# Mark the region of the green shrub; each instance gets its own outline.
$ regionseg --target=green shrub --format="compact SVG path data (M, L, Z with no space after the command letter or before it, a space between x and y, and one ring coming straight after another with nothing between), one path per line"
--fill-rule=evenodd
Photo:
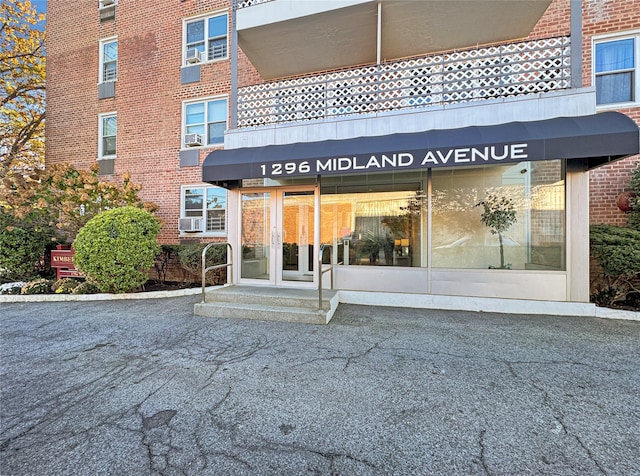
M181 266L190 273L196 277L199 282L201 280L202 266L202 252L207 244L203 243L196 243L198 244L181 245L178 250L178 254ZM227 247L223 245L212 246L207 252L206 263L207 267L227 263ZM211 285L226 283L226 268L220 268L220 269L212 271L207 274L207 284Z
M44 278L40 278L33 281L26 283L21 289L21 294L25 295L46 294L51 293L51 289L52 281Z
M591 298L596 304L607 306L626 301L633 293L640 293L640 230L632 228L606 225L593 225L590 229L590 247L592 257L596 259L602 271L592 276L591 291Z
M166 281L166 277L170 264L176 257L180 247L180 245L161 245L161 253L156 256L154 263L154 268L156 272L158 282L163 283L163 285Z
M101 292L95 285L87 281L82 281L72 290L71 294L77 295L82 294L93 294Z
M147 271L154 265L155 256L162 251L156 239L160 229L160 224L156 217L144 210L129 206L117 208L100 213L93 218L79 231L74 244L74 265L83 273L87 280L95 285L101 292L119 293L131 291L145 283L148 279Z
M55 281L51 287L52 291L57 294L71 294L76 287L80 284L79 280L71 278L62 278Z
M630 187L634 195L630 200L631 209L628 213L627 217L629 226L636 229L636 230L640 230L640 163L639 163L631 178L630 183Z
M23 281L28 281L37 275L36 265L42 260L48 240L47 234L35 228L12 226L15 222L10 216L0 212L0 282Z

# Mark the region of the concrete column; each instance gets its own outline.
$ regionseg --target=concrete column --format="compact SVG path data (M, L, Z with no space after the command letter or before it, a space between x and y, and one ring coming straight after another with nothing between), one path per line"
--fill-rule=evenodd
M231 27L231 79L230 120L229 129L237 129L237 106L238 72L238 38L236 24L237 0L232 0Z
M582 87L582 0L571 0L570 7L570 26L571 48L571 88L578 88Z
M567 300L574 302L589 302L589 177L585 161L579 160L568 160L566 168L566 240L567 246L566 255L567 281Z

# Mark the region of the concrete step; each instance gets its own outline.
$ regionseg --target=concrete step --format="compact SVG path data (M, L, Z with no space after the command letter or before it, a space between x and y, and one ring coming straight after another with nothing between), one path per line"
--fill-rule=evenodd
M331 318L326 311L280 306L257 304L229 302L208 302L195 304L194 313L199 316L218 318L232 318L287 322L314 324L327 324Z
M227 302L232 303L255 304L289 307L295 307L318 310L318 289L286 288L238 285L236 286L226 286L215 289L207 293L207 302ZM336 291L323 290L323 309L328 311L331 307L331 301L337 295Z
M254 286L235 285L217 288L206 293L206 302L195 304L194 314L199 316L219 318L238 318L316 324L328 324L338 304L338 295L336 291L323 290L323 310L318 310L318 294L317 289L310 289Z

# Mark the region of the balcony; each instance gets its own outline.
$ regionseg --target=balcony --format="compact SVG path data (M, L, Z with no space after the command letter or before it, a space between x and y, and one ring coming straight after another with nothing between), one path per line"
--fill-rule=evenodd
M321 74L303 76L253 85L238 89L237 128L255 127L302 121L317 121L345 116L374 115L388 111L406 110L460 103L467 103L507 97L531 95L571 88L570 37L559 37L532 41L518 42L450 52L355 68L337 70Z
M551 0L524 1L520 0L476 0L472 1L434 0L424 1L402 0L239 0L236 18L238 44L264 79L273 79L380 62L385 62L439 52L518 40L527 37L550 4Z

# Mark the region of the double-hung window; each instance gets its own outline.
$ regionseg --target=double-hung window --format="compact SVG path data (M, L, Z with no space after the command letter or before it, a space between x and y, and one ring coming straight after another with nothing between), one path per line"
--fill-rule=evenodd
M226 13L212 16L185 21L184 31L185 45L185 64L192 55L189 51L197 50L200 54L200 61L212 61L224 59L228 58L228 18Z
M109 39L107 40L102 40L100 44L100 82L117 81L117 67L118 45L117 39Z
M200 231L208 233L225 233L226 227L227 191L223 188L212 186L195 185L197 186L184 186L182 189L182 198L181 217L187 219L195 219L200 221L200 228L192 231Z
M613 38L599 39L594 41L594 71L596 90L596 103L600 106L614 104L631 104L640 102L638 95L639 84L638 65L640 57L640 34L625 36L620 36Z
M227 126L227 98L218 99L220 98L195 102L189 102L184 104L183 113L183 127L184 131L183 140L183 146L187 147L197 145L215 145L224 143L224 132Z
M116 155L117 133L117 117L116 113L100 114L98 128L99 132L98 159L113 159Z

